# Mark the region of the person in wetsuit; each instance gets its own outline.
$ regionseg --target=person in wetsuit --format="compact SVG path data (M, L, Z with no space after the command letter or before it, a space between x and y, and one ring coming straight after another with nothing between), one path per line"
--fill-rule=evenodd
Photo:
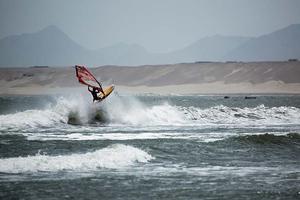
M96 101L100 101L104 99L100 97L99 98L98 93L100 93L100 90L94 87L92 87L88 86L88 89L91 93L93 97L93 102ZM103 89L101 92L104 94ZM104 95L103 96L104 98Z

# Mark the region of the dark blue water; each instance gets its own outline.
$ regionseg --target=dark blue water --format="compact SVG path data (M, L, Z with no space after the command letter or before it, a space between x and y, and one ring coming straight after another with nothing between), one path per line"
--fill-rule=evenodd
M300 96L258 96L254 99L246 99L242 96L231 96L225 99L221 96L113 96L100 104L91 104L90 99L80 96L73 97L45 96L4 96L0 98L0 199L7 199L209 199L300 199Z

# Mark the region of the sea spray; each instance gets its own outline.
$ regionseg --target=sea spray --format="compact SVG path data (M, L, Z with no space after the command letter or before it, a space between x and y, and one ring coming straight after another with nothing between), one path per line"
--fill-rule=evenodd
M111 122L127 124L132 125L158 125L173 124L180 123L180 124L184 123L184 115L175 107L170 105L166 102L160 105L149 106L141 103L137 98L133 97L117 97L113 99L113 101L108 104L103 105L105 109Z
M143 126L159 126L170 125L193 126L232 124L238 125L243 124L255 126L260 125L296 124L300 122L300 109L295 107L279 106L281 107L269 107L262 105L251 108L246 107L242 108L225 106L221 105L208 108L201 108L193 106L180 106L172 105L167 102L161 102L156 105L147 105L135 97L121 97L112 95L110 98L98 103L92 103L85 96L62 97L58 97L55 104L48 105L47 108L39 110L28 110L12 114L0 115L0 126L3 131L7 130L14 131L12 130L28 129L38 127L52 127L55 123L57 126L70 124L89 125L94 124L98 126L107 125L114 125L118 124L122 125Z
M0 126L2 130L9 129L21 129L25 128L44 127L50 127L54 124L63 124L67 123L68 119L68 113L76 107L76 103L66 99L62 97L58 97L55 104L50 103L45 109L35 110L27 110L22 112L18 112L13 114L0 115Z

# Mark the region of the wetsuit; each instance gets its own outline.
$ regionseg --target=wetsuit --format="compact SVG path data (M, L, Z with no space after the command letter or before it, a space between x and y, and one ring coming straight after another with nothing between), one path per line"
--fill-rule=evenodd
M90 89L90 87L88 87L88 89L91 93L93 97L93 101L102 100L98 95L99 91L98 89L94 88Z

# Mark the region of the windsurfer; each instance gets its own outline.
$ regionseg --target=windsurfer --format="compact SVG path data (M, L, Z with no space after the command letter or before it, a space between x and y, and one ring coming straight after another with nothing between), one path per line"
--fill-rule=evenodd
M95 101L99 101L103 100L103 98L105 95L102 89L102 91L101 91L103 95L102 97L98 96L98 95L100 92L100 90L94 87L92 87L88 86L88 89L91 93L93 97L93 103Z
M90 72L83 66L76 65L75 67L76 71L76 75L80 83L88 86L88 91L91 92L91 93L93 97L93 102L97 101L101 101L107 97L113 91L114 87L113 85L109 87L108 87L103 90L101 85L99 81L95 78L91 72Z

